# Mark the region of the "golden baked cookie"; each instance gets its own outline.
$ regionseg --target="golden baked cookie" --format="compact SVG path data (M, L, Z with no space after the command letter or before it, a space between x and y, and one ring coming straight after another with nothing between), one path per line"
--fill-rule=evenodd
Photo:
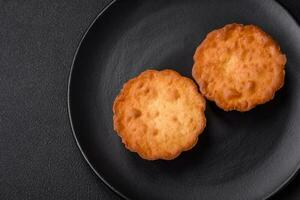
M121 138L127 149L133 152L137 152L142 158L149 160L163 159L168 160L175 158L183 151L189 150L197 143L198 137L204 129L206 124L206 120L204 112L205 108L205 100L199 92L195 83L190 79L182 76L178 73L172 70L166 70L160 71L152 70L148 70L125 83L119 95L115 99L113 107L114 116L113 118L115 130Z
M219 29L215 30L209 33L197 49L194 56L193 76L200 87L200 90L207 99L214 101L218 106L226 111L232 110L243 111L247 111L253 108L257 105L262 104L270 100L274 97L276 91L280 89L284 84L286 57L282 54L278 45L269 35L256 26L252 25L231 24Z

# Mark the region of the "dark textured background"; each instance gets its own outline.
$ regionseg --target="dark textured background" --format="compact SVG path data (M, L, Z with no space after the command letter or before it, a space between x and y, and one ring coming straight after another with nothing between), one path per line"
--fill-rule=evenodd
M76 48L83 34L88 26L110 0L0 0L0 199L108 199L113 200L120 199L113 193L94 175L89 167L85 162L78 149L72 135L67 114L67 82L69 71ZM272 199L300 200L300 174L286 188ZM300 3L295 0L280 0L285 6L300 22Z

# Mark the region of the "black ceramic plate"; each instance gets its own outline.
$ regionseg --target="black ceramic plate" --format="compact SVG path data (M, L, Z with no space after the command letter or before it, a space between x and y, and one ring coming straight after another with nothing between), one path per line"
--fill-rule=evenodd
M83 39L74 60L69 82L69 111L75 138L85 158L98 176L116 192L125 198L134 199L185 199L222 200L265 199L277 191L295 174L299 167L300 157L300 28L291 16L275 1L259 0L174 0L170 1L164 0L126 0L114 2L99 15ZM209 31L233 22L257 25L274 37L279 43L288 60L286 68L286 81L283 89L276 93L275 99L246 113L232 112L225 112L216 107L214 103L208 102L206 112L208 124L197 145L190 151L183 153L177 159L170 161L146 161L126 150L113 130L112 117L112 106L114 99L126 81L147 69L174 69L191 78L192 60L195 49Z

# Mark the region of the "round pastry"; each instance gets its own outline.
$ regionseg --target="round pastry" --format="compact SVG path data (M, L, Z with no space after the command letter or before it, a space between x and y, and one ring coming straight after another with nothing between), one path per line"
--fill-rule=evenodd
M206 125L205 110L205 100L198 90L196 85L191 79L184 77L172 70L166 70L160 71L152 70L148 70L125 83L119 95L115 99L113 107L114 116L113 118L115 130L121 138L127 149L138 154L143 158L149 160L163 159L170 160L178 156L183 151L189 150L197 143L198 137L203 131Z
M253 108L257 105L262 104L270 100L274 97L276 91L280 89L284 83L286 58L275 41L266 33L256 26L252 25L230 24L222 28L213 31L208 34L205 39L196 50L194 57L193 76L200 88L201 93L208 99L213 101L221 108L226 111L232 110L243 111L247 111Z

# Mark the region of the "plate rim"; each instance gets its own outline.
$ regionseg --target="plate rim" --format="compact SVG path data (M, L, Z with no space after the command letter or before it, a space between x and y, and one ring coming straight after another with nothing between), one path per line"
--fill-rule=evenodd
M89 160L82 148L77 136L76 132L74 128L71 111L70 97L70 93L72 77L75 61L76 63L77 56L80 49L84 40L85 40L86 36L90 31L90 30L96 22L110 7L118 1L119 0L110 0L110 1L96 16L85 31L80 40L76 48L72 61L71 67L69 71L68 77L67 94L67 102L68 114L69 122L71 129L74 140L75 138L76 145L79 150L87 163L94 173L104 184L107 187L114 193L120 197L126 200L131 200L115 188L95 169L93 165Z
M93 165L89 160L81 146L81 145L77 137L76 131L75 131L73 123L71 111L70 94L72 78L74 67L79 51L87 35L90 31L93 26L105 13L112 5L121 0L110 0L110 2L104 6L104 7L96 16L93 20L88 26L81 38L76 48L72 61L68 76L67 91L67 105L69 122L74 140L75 140L77 148L78 148L84 158L84 159L95 174L104 184L106 186L115 194L120 197L126 200L130 200L130 198L119 191L114 187L97 171ZM288 186L288 185L296 176L300 171L300 161L298 164L288 177L271 192L263 197L262 200L267 200ZM299 23L294 16L282 3L277 0L273 0L278 6L285 10L295 23L299 25Z

